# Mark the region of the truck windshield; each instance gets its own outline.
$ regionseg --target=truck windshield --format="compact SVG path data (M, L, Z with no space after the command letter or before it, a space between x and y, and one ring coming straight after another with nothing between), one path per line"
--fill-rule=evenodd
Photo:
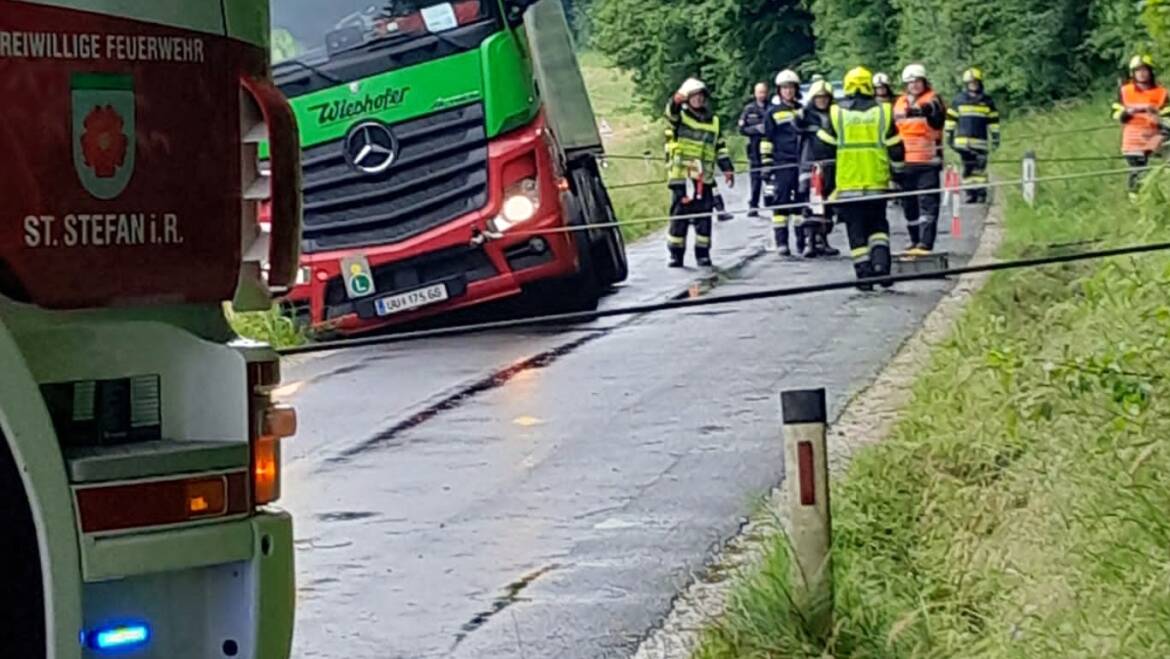
M490 0L458 0L443 2L432 0L394 0L374 2L370 0L275 0L272 4L272 60L274 64L294 58L317 66L343 53L380 42L397 43L428 35L443 37L444 33L493 20L495 3Z

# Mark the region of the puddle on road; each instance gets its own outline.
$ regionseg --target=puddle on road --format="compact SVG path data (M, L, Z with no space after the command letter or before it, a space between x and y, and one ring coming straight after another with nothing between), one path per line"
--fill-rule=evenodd
M490 608L473 616L471 620L461 626L461 631L456 636L451 649L452 651L471 634L482 627L493 617L517 602L521 600L520 595L526 588L543 575L559 568L560 564L552 564L533 571L525 575L505 588L504 594L493 601Z

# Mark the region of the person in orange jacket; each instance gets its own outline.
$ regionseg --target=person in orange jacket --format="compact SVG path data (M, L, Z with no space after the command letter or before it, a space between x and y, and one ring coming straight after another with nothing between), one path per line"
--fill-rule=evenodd
M898 98L893 108L894 118L905 147L905 168L897 181L905 192L921 191L918 194L901 197L901 203L910 235L909 254L926 254L933 250L937 234L937 228L942 196L940 188L943 157L943 131L946 120L946 107L929 84L925 67L920 64L911 64L904 69L902 79L906 86L906 92Z
M1170 99L1166 88L1156 82L1154 62L1149 55L1137 55L1130 60L1129 67L1131 78L1120 90L1118 102L1113 104L1113 118L1122 122L1122 152L1132 170L1128 182L1131 198L1135 197L1151 155L1159 150L1163 145L1167 128L1167 118L1170 113Z

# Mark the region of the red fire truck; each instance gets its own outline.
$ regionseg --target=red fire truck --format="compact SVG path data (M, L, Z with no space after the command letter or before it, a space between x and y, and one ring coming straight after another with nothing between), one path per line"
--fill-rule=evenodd
M295 413L272 403L268 394L280 380L277 356L270 348L237 339L224 318L223 304L264 309L294 281L300 240L300 152L294 114L270 81L267 0L0 0L0 88L4 100L0 132L0 464L0 523L6 580L0 600L0 656L24 659L120 656L167 658L287 658L293 633L292 521L272 505L280 496L280 441L295 432ZM256 163L260 142L271 145L270 178L259 177ZM271 224L262 228L257 221L258 204L271 193Z

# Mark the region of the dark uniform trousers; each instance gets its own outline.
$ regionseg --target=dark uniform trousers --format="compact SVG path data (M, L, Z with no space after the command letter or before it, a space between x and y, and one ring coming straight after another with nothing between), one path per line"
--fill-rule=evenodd
M941 167L936 165L907 165L904 171L898 178L903 192L909 193L921 190L920 194L909 194L901 197L900 201L907 224L911 243L924 245L928 249L933 249L937 236L941 199Z
M1128 165L1132 170L1128 176L1128 192L1133 193L1138 192L1147 171L1146 169L1149 165L1150 158L1149 155L1126 155L1125 159Z
M775 239L777 246L786 246L788 241L789 226L797 224L796 218L801 217L800 210L794 206L799 202L800 182L800 175L799 170L794 163L777 163L776 168L771 175L773 193L768 202L769 206L787 206L783 208L773 210L773 225Z
M668 228L668 243L671 259L675 261L681 261L685 255L688 229L692 224L695 228L695 237L694 252L697 260L709 258L712 239L712 220L711 215L714 209L714 197L715 183L703 187L703 196L684 201L687 192L679 187L671 186L672 196L670 214L674 219L670 220ZM700 213L701 217L687 217Z
M856 198L843 198L834 205L834 211L838 219L846 225L855 271L859 279L864 278L889 275L891 271L891 255L889 241L889 222L887 216L887 204L885 199L870 200L863 197Z
M962 166L962 179L965 184L979 184L987 182L987 172L989 156L987 152L968 149L959 150ZM987 188L969 189L967 196L969 200L986 199Z

